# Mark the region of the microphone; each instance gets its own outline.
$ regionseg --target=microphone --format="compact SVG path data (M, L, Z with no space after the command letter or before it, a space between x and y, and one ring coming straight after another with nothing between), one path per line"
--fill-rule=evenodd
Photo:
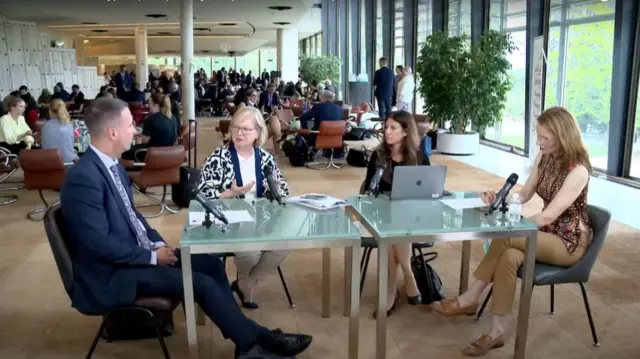
M202 205L206 212L213 214L214 217L226 225L228 225L228 220L225 215L214 206L213 203L203 196L199 189L197 187L192 189L191 194L191 198L196 201Z
M280 205L283 205L282 199L280 195L279 188L279 187L276 183L273 172L272 168L270 166L266 166L263 168L263 172L266 178L270 193L271 193L273 199L277 201Z
M496 200L491 205L488 210L488 214L492 214L496 210L498 209L505 200L510 191L517 182L519 177L516 173L512 173L508 178L505 183L502 189L498 192L496 196Z
M368 193L369 195L373 195L377 197L379 194L379 187L380 181L387 166L387 162L385 161L381 161L378 166L370 182Z

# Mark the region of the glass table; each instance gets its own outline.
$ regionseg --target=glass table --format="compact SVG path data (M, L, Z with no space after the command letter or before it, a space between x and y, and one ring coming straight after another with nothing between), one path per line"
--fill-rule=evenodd
M359 271L359 264L361 241L360 231L341 208L324 211L319 211L293 204L279 205L263 199L251 203L241 199L214 201L220 211L247 211L252 218L252 222L231 223L226 226L215 224L208 229L198 224L192 225L187 217L180 241L188 342L190 357L197 357L198 353L194 299L191 264L191 254L271 250L285 250L315 248L323 248L322 273L322 317L329 317L330 309L330 248L348 248L351 255L350 262L353 267L346 269L351 275L349 311L349 359L356 359L358 355ZM188 213L205 212L199 202L191 201Z
M352 206L347 209L374 237L378 243L378 275L377 342L376 355L378 359L386 358L386 329L388 246L394 244L403 244L417 242L434 242L463 241L460 282L460 292L465 291L468 283L471 240L500 239L515 237L528 237L523 268L524 272L519 309L514 358L524 359L533 279L538 228L534 222L525 218L516 223L509 223L499 210L491 215L486 215L482 210L477 208L456 210L446 205L439 200L390 200L386 197L352 196L346 199ZM477 194L469 192L455 192L451 198L475 198Z

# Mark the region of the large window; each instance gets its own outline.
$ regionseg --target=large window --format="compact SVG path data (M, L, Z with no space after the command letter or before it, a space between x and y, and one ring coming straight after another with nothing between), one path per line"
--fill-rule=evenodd
M577 120L592 163L596 168L607 169L613 52L614 40L614 22L615 0L610 0L606 2L586 0L553 0L550 23L545 109L552 106L562 106L567 108Z
M497 142L524 149L525 135L525 85L526 63L526 0L492 0L490 10L491 16L490 29L510 34L517 49L507 58L512 66L509 75L512 85L512 89L507 95L507 102L502 114L502 119L494 126L486 129L485 138Z
M450 36L459 36L463 34L471 35L471 0L449 0L449 6L448 31Z
M426 41L427 36L432 32L431 0L418 0L418 13L417 36L416 40L417 44L417 56L419 56L421 47ZM419 91L420 83L420 78L416 75L416 80L415 113L419 114L423 113L424 104L424 100Z
M403 5L404 0L395 0L394 37L394 66L403 65L405 64L404 53L404 3Z

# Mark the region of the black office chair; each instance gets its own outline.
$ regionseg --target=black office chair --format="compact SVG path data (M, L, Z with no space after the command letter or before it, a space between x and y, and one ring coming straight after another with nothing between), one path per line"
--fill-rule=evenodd
M604 243L608 229L611 217L611 212L596 206L588 205L588 214L592 224L593 232L593 239L586 253L582 259L569 268L559 267L547 264L539 263L535 264L534 280L533 286L550 286L550 314L553 314L555 309L554 296L554 286L558 284L578 283L580 286L587 314L594 343L596 347L600 346L597 336L592 316L584 283L588 282L591 270ZM476 320L480 319L485 308L492 294L492 287L477 314ZM522 266L518 271L518 276L522 279Z
M377 241L372 237L362 237L361 247L364 249L360 265L361 274L360 289L360 297L362 294L371 254L374 249L377 249ZM425 255L430 256L434 259L437 257L437 252L431 252L423 253L423 249L434 247L434 242L424 242L422 243L412 243L412 251L415 258L417 254L422 262L422 267L426 269ZM359 190L359 194L365 194L366 190L364 180Z
M289 303L290 307L291 308L295 308L295 304L292 301L292 300L291 296L280 266L277 267L277 268L279 276ZM225 252L221 253L216 253L216 255L223 259L223 266L224 264L226 268L226 261L228 257L234 257L236 253L230 252Z
M163 337L164 327L163 329L157 319L157 315L163 312L171 313L178 305L181 301L162 297L139 297L133 305L114 309L106 313L81 313L87 315L102 315L103 319L85 359L90 359L101 337L104 337L107 326L113 318L116 318L126 312L137 312L141 314L146 315L153 320L156 325L156 334L160 344L165 359L171 359ZM68 237L63 218L60 204L56 204L47 211L44 220L44 227L60 274L65 290L71 299L74 288L74 281L72 263L68 247ZM111 342L108 338L106 342Z

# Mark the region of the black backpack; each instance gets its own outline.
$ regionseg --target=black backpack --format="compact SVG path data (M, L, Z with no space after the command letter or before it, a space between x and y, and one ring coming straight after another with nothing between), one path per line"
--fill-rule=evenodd
M174 203L181 208L188 208L191 198L191 191L199 185L201 170L196 166L197 160L197 145L194 144L193 155L193 162L190 150L189 152L187 165L180 167L180 182L172 185L172 191L171 198ZM196 136L195 141L197 144L197 122L193 120L189 120L189 141L191 137L191 121L195 122L195 126Z
M431 304L434 302L443 300L445 297L442 291L442 281L437 273L428 263L437 258L438 254L434 252L423 254L422 250L414 246L413 251L413 255L411 259L411 267L419 290L422 298L422 304Z
M298 135L292 140L285 141L282 146L283 151L288 158L290 163L293 167L304 167L305 163L313 161L313 157L311 153L308 145L306 141L302 136Z

